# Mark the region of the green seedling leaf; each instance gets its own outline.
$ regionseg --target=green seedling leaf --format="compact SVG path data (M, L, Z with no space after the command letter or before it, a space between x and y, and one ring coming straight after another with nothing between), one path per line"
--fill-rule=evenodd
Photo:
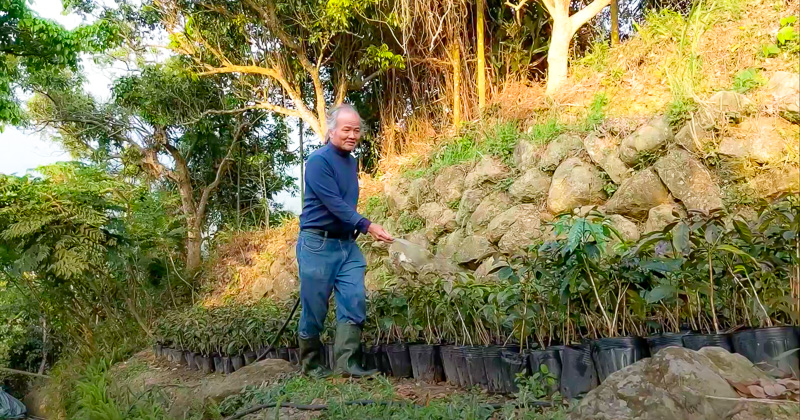
M773 360L778 361L784 359L797 352L800 351L800 348L794 348L781 353L774 357L773 356Z
M685 223L681 222L676 225L672 232L672 243L675 248L679 253L683 253L688 252L690 244L689 231L689 227Z
M675 295L676 290L673 286L667 285L659 285L649 292L647 293L646 298L647 303L651 304L660 301L665 298L670 297Z

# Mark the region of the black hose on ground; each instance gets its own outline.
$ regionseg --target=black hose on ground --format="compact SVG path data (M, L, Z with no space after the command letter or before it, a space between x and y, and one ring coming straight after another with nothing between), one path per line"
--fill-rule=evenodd
M269 352L275 349L275 346L281 337L285 330L288 324L293 317L300 303L300 298L298 297L289 315L276 335L273 339L268 348L261 354L257 357L254 363L258 362L264 359Z
M275 407L286 408L292 408L300 410L314 411L327 410L330 406L326 404L297 404L289 402L273 402L251 407L224 419L225 420L235 420L262 410ZM348 401L341 404L348 406L356 406L379 405L383 406L398 405L410 405L414 403L399 401L384 401L362 400ZM552 407L554 402L548 401L531 401L527 405L539 407ZM482 406L487 407L497 410L508 405L518 405L511 403L487 403ZM414 404L420 406L419 404Z

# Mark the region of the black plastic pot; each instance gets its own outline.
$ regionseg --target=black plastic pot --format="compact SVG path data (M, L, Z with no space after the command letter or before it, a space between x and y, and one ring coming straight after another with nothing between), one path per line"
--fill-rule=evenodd
M200 355L195 356L195 361L200 371L205 374L209 374L213 372L215 368L214 361L213 357L210 356Z
M283 359L284 360L289 361L289 355L288 348L284 347L279 347L277 351L277 355L279 359Z
M184 354L185 360L187 367L191 370L196 370L197 368L195 363L194 360L195 353L191 351L185 351Z
M401 342L392 344L386 346L386 351L392 371L392 376L400 378L409 378L413 376L413 371L408 347L406 343Z
M384 375L391 376L392 373L390 364L388 358L388 356L385 351L385 345L375 345L370 348L370 350L374 355L375 360L377 369Z
M214 370L216 372L222 373L224 370L222 359L222 357L218 354L212 355Z
M649 357L649 347L646 340L640 337L630 337L625 337L603 338L593 341L591 346L592 356L598 378L601 383L611 374L627 366L631 365L642 358Z
M300 361L299 353L299 349L297 348L288 348L289 356L289 360L291 364L298 365Z
M362 366L367 370L378 369L378 365L376 351L375 346L369 346L362 344L363 351L362 354Z
M454 359L454 346L450 345L445 345L440 347L440 352L442 363L444 378L449 384L453 385L457 385L459 384L457 371Z
M258 356L262 358L262 360L267 359L276 359L277 357L277 350L273 348L268 351L269 347L270 346L265 346L261 348L260 348L258 352L257 351ZM265 355L262 357L260 356Z
M774 359L786 351L800 347L800 339L794 327L769 327L771 328L750 329L737 332L731 337L734 350L745 357L756 365L772 375L780 377L788 375L800 376L800 354L796 352L785 356L778 360Z
M469 348L465 346L457 346L453 348L452 353L457 373L458 383L459 387L466 388L471 386L469 371L466 360L466 350Z
M703 347L714 346L720 347L730 352L733 352L730 334L688 334L683 337L684 347L694 350L698 350Z
M482 356L487 382L487 387L488 391L498 393L504 392L504 368L501 359L500 353L503 348L496 346L489 346L482 349Z
M408 348L412 369L413 377L418 380L433 383L438 382L443 380L444 376L440 351L440 346L436 345L428 345L421 344L417 345L409 345Z
M579 346L565 346L561 352L561 370L560 391L563 397L569 399L573 399L579 397L595 388L598 384L597 376L591 355L591 348L587 345L581 345Z
M246 351L243 355L245 365L249 365L253 363L254 363L258 356L258 354L254 351Z
M237 355L235 356L231 356L230 359L234 370L239 370L243 367L245 366L244 359L242 355Z
M546 349L540 350L530 350L528 357L529 369L532 374L539 373L542 365L546 366L548 373L555 379L555 383L550 386L548 390L548 395L560 390L560 385L562 373L562 365L561 356L564 346L551 346Z
M464 353L469 380L468 384L471 386L479 385L484 388L488 388L488 380L483 359L484 348L475 346L464 347L463 353Z
M171 353L172 353L173 361L174 362L180 365L186 365L186 360L185 353L183 350L177 349L173 349Z
M683 342L683 338L687 333L664 333L647 337L646 340L648 344L650 353L651 355L655 355L659 351L664 348L672 346L679 347L684 347Z
M516 384L516 377L518 373L525 372L527 369L527 361L528 357L523 353L509 349L504 349L500 351L501 373L501 392L508 393L513 393L518 392L518 388Z
M234 372L235 370L232 362L230 357L224 355L221 359L222 364L222 368L221 372L224 374L230 374Z
M155 357L159 358L162 357L163 353L163 347L160 343L156 343L153 347L153 350Z

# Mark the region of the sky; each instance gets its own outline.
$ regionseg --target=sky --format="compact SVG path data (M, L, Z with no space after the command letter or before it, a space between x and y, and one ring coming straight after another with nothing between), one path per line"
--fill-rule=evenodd
M52 133L44 132L40 133L29 130L21 130L7 125L0 134L0 173L19 175L23 175L28 171L37 167L61 161L67 161L71 158L58 143L50 139ZM89 57L84 57L82 63L88 82L85 87L88 92L98 99L105 100L110 97L110 87L114 79L122 73L121 69L98 67ZM61 0L34 0L31 7L39 16L54 20L68 29L73 29L81 23L81 18L76 15L64 15ZM284 208L299 214L301 207L299 195L294 197L287 192L281 192L275 197L276 201L283 204ZM299 180L299 165L290 169L290 175ZM296 141L296 135L292 135L293 141ZM289 147L298 147L295 143Z

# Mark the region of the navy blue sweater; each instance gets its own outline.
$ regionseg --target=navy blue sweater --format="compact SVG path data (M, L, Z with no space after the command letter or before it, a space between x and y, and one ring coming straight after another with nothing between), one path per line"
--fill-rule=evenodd
M301 229L306 228L320 229L335 233L352 232L357 229L365 234L371 222L360 215L356 210L359 194L359 189L357 171L357 161L351 154L336 147L329 142L325 146L315 151L308 157L305 169L305 195L300 222Z

